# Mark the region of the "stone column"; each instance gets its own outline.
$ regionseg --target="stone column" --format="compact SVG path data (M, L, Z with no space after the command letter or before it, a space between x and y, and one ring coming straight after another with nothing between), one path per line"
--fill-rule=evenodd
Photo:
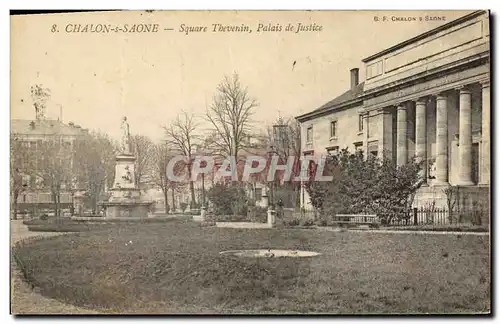
M459 91L460 100L459 109L459 185L473 185L472 178L472 123L471 100L471 91L466 88L461 88Z
M408 156L407 149L407 106L404 102L403 104L398 105L397 110L397 165L399 166L403 165L407 163L407 154Z
M379 156L392 160L393 160L393 134L392 117L391 108L384 108L378 111L379 112L381 121L380 138L378 142L378 146Z
M427 139L426 116L426 110L427 98L416 100L416 104L415 127L415 154L418 160L418 161L422 161L421 177L426 184L427 180Z
M490 82L491 81L487 80L482 83L482 128L481 151L480 182L481 184L490 185L490 161L491 157L490 152Z
M447 95L441 94L436 96L436 179L435 184L440 185L448 185L448 128L447 105Z

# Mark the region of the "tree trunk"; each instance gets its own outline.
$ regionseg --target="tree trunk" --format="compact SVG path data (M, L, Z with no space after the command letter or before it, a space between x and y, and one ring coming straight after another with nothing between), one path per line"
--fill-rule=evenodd
M97 198L94 194L92 198L91 197L91 202L92 214L94 215L96 214Z
M298 184L294 184L295 202L295 208L300 208L300 192L301 186L300 188L300 183Z
M13 219L16 220L17 220L18 204L18 200L19 192L16 188L13 193Z
M169 212L168 195L168 188L164 188L163 190L165 203L165 213L168 213Z
M176 209L175 198L175 192L174 188L171 188L171 192L172 204L172 210L174 213Z
M88 188L88 196L87 205L92 210L92 214L93 213L95 197L96 195L96 189L95 180L91 180L93 181L89 181Z
M59 205L58 196L57 192L53 189L52 191L52 195L54 206L54 215L56 218L57 219L59 215Z
M201 176L202 182L202 199L200 200L202 200L201 204L202 202L202 207L206 207L206 199L205 188L205 184L204 180L205 180L204 174L203 172Z
M60 194L58 191L56 198L57 203L56 204L56 210L57 208L56 217L59 218L60 218L61 214L61 207L60 198Z
M188 165L188 169L189 185L190 193L191 197L191 201L190 205L191 209L194 209L196 205L196 200L194 188L194 183L191 178L192 176L191 165Z
M53 200L54 208L54 214L56 217L57 213L57 204L56 195L54 190L51 190L52 202Z
M95 197L94 198L92 202L92 213L93 215L97 215L98 205L100 193L101 189L99 185L96 189Z
M196 200L194 188L194 184L193 181L190 181L189 185L190 189L191 201L190 207L193 209L195 208L196 204Z

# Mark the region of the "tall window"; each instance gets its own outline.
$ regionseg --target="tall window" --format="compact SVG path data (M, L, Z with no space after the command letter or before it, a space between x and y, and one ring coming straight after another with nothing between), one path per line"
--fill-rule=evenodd
M306 142L308 143L312 143L313 135L313 128L314 127L310 126L307 128L306 137Z
M332 138L337 136L337 121L331 121L330 126L330 137Z
M360 132L362 132L364 128L363 125L364 127L363 122L363 115L359 115L358 126L359 133Z

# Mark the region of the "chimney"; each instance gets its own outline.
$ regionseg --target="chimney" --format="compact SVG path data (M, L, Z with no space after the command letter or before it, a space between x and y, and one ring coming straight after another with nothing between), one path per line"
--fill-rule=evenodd
M351 90L354 90L357 85L358 87L359 81L359 68L354 68L350 70L351 88Z

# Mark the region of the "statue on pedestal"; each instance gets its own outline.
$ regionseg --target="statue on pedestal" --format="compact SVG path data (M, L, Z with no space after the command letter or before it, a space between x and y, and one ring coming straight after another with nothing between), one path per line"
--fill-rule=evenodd
M116 156L115 174L113 187L110 190L110 196L108 200L101 200L100 204L105 210L105 218L128 218L132 217L141 218L147 218L152 201L141 199L141 190L135 182L135 167L136 157L132 154L130 130L126 117L123 117L121 124L121 135L118 154Z
M122 154L131 154L130 145L130 132L129 125L127 121L127 117L123 117L122 123L121 126L122 133L120 150Z

